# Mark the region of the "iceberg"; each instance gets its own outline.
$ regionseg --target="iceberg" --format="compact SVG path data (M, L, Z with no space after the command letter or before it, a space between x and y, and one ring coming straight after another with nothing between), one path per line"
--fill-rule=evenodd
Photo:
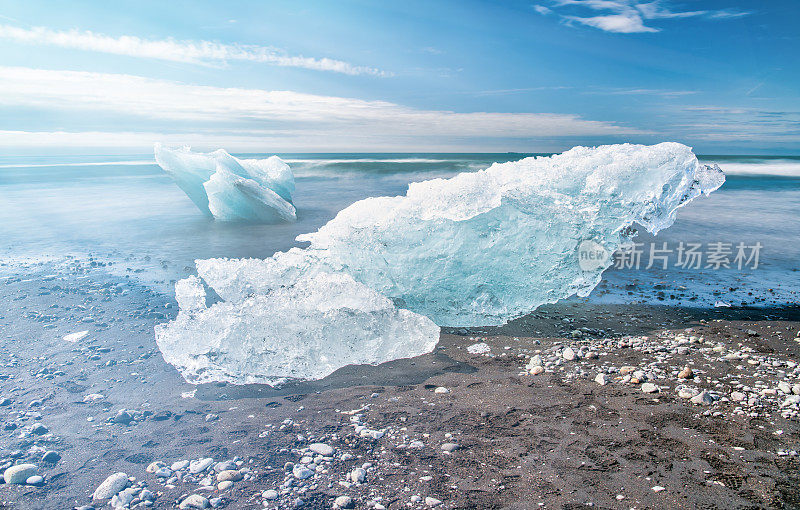
M268 292L225 294L226 300L207 307L205 289L201 280L193 276L176 283L176 297L181 310L173 322L156 326L156 340L165 360L177 367L189 383L225 381L237 384L261 383L275 385L290 379L320 379L349 364L375 364L399 358L416 356L432 351L439 339L439 328L428 318L394 306L390 300L344 274L318 273L276 286Z
M559 155L495 164L484 170L410 184L404 196L369 198L352 204L316 232L297 236L310 246L281 252L266 259L213 259L197 261L198 276L177 283L180 311L177 320L157 329L157 340L166 360L178 366L189 381L265 379L274 375L304 379L321 377L345 363L372 363L424 353L435 347L439 326L499 325L544 305L573 295L586 296L600 282L602 273L613 263L610 256L582 265L578 253L586 243L609 254L633 240L636 223L654 234L674 223L677 209L699 196L709 194L725 182L720 168L700 164L690 148L674 142L647 146L629 144L574 148ZM205 307L203 284L214 290L221 301Z
M291 196L295 188L294 178L289 166L276 156L264 159L237 159L221 149L209 153L193 152L188 147L169 149L157 143L154 147L156 161L203 213L221 221L252 221L268 223L275 223L296 220L296 212Z

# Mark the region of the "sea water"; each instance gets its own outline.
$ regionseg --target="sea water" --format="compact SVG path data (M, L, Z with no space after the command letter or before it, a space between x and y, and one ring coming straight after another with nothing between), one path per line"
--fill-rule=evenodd
M295 172L297 222L272 225L218 222L205 217L153 160L152 155L126 156L0 157L0 262L12 266L34 260L74 257L108 265L108 270L129 276L169 294L175 281L194 272L194 260L216 257L268 257L277 251L304 245L295 241L297 235L317 230L349 204L366 197L403 194L409 183L486 168L494 162L515 161L532 154L278 154ZM800 157L699 156L702 163L717 163L729 177L723 187L709 197L698 199L679 211L676 224L654 237L641 233L637 239L638 264L630 255L623 267L606 270L603 283L587 298L591 301L620 303L641 302L703 306L745 305L768 306L797 304L800 285ZM679 251L692 245L703 254L699 266L680 264ZM728 250L729 268L708 263L718 243ZM752 258L739 269L735 260L736 248L741 244L750 256L757 250L758 265ZM238 157L265 158L273 154L233 154Z

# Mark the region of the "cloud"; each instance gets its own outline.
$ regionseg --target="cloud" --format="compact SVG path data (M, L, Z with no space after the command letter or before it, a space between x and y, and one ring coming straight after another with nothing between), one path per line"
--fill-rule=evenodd
M534 10L536 10L539 14L544 15L548 15L553 12L552 11L552 10L545 6L536 4L538 5L533 6Z
M566 16L565 19L578 22L588 26L591 26L608 32L617 33L632 33L659 32L660 29L645 26L641 17L637 14L631 12L622 14L599 16L585 18L572 16Z
M610 123L583 119L576 115L548 113L504 113L482 112L461 113L446 111L416 109L388 102L306 94L300 92L202 86L130 75L48 70L15 67L0 67L0 105L82 113L75 122L92 112L109 112L126 115L147 122L188 121L199 129L224 129L219 126L233 126L240 130L270 129L276 132L343 133L355 137L373 135L389 139L393 136L423 138L435 136L471 138L597 136L643 133L639 130Z
M292 67L354 75L386 76L391 74L372 67L358 66L340 60L289 55L278 49L266 46L230 44L207 41L180 41L172 39L150 40L128 35L116 37L85 31L74 30L59 31L41 27L24 28L8 25L0 25L0 38L20 43L51 46L143 58L207 65L216 65L230 61L244 61L259 62L277 66Z
M648 22L653 20L668 19L680 19L696 17L701 17L705 19L724 19L745 16L752 13L733 9L682 11L673 9L668 2L657 0L646 3L640 3L633 0L554 0L553 4L562 20L570 24L575 22L613 33L650 33L662 31L657 27L650 26ZM580 13L588 13L588 11L603 12L603 14L594 16L581 16Z

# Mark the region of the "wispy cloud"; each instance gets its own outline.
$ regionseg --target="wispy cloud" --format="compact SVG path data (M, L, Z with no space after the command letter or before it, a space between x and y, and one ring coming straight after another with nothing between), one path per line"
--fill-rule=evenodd
M553 9L542 6L533 6L541 15L548 15L554 12L567 24L578 23L614 33L650 33L662 31L659 27L650 26L649 21L664 19L676 19L698 17L709 19L723 19L741 17L752 13L735 9L682 11L675 9L667 2L660 0L644 3L633 0L553 0ZM597 12L602 14L590 16L579 15L579 13L590 13Z
M459 112L416 109L388 102L307 94L295 92L201 86L129 75L47 70L15 67L0 67L0 106L23 107L59 111L81 112L76 121L93 113L111 112L126 115L132 124L148 126L191 122L197 131L208 130L221 134L268 129L274 133L310 137L322 137L338 134L355 139L366 137L390 142L398 137L428 141L446 137L467 139L542 138L642 134L640 130L606 122L583 119L576 114L530 113Z
M355 65L341 60L290 55L279 49L268 46L230 44L208 41L181 41L170 38L164 39L145 39L135 36L125 35L116 37L87 31L71 30L54 30L44 27L23 28L10 25L0 25L0 38L20 43L51 46L143 58L207 65L217 65L231 61L244 61L259 62L277 66L292 67L354 75L386 76L392 74L373 67Z
M633 89L618 88L602 90L590 90L583 92L584 94L595 95L642 95L666 97L679 97L698 93L697 91L685 90L644 89L646 88Z

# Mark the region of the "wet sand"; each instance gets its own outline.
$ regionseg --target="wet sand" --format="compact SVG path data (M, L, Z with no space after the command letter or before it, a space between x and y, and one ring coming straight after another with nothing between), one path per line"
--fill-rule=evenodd
M0 324L3 352L0 370L1 467L33 462L44 479L42 486L1 485L0 496L7 508L64 509L83 506L108 507L108 500L92 500L92 492L110 475L120 471L132 478L130 507L176 508L196 503L228 508L331 508L336 497L349 496L353 508L637 508L794 508L800 506L798 405L791 393L798 380L800 309L696 309L671 307L570 304L546 307L501 328L445 329L436 352L410 360L399 360L376 367L346 367L322 381L292 384L277 389L264 386L189 385L161 357L153 339L153 326L175 315L174 298L151 291L129 279L110 276L104 268L76 262L22 267L0 266ZM195 474L172 463L206 458L214 462ZM61 337L84 329L90 334L72 344ZM334 451L321 455L308 448L322 442ZM531 375L536 354L542 359L541 374ZM42 460L48 450L58 453L57 463ZM687 365L693 373L688 379L678 376ZM598 373L606 374L605 386L595 381ZM745 396L742 402L732 398L734 391Z

